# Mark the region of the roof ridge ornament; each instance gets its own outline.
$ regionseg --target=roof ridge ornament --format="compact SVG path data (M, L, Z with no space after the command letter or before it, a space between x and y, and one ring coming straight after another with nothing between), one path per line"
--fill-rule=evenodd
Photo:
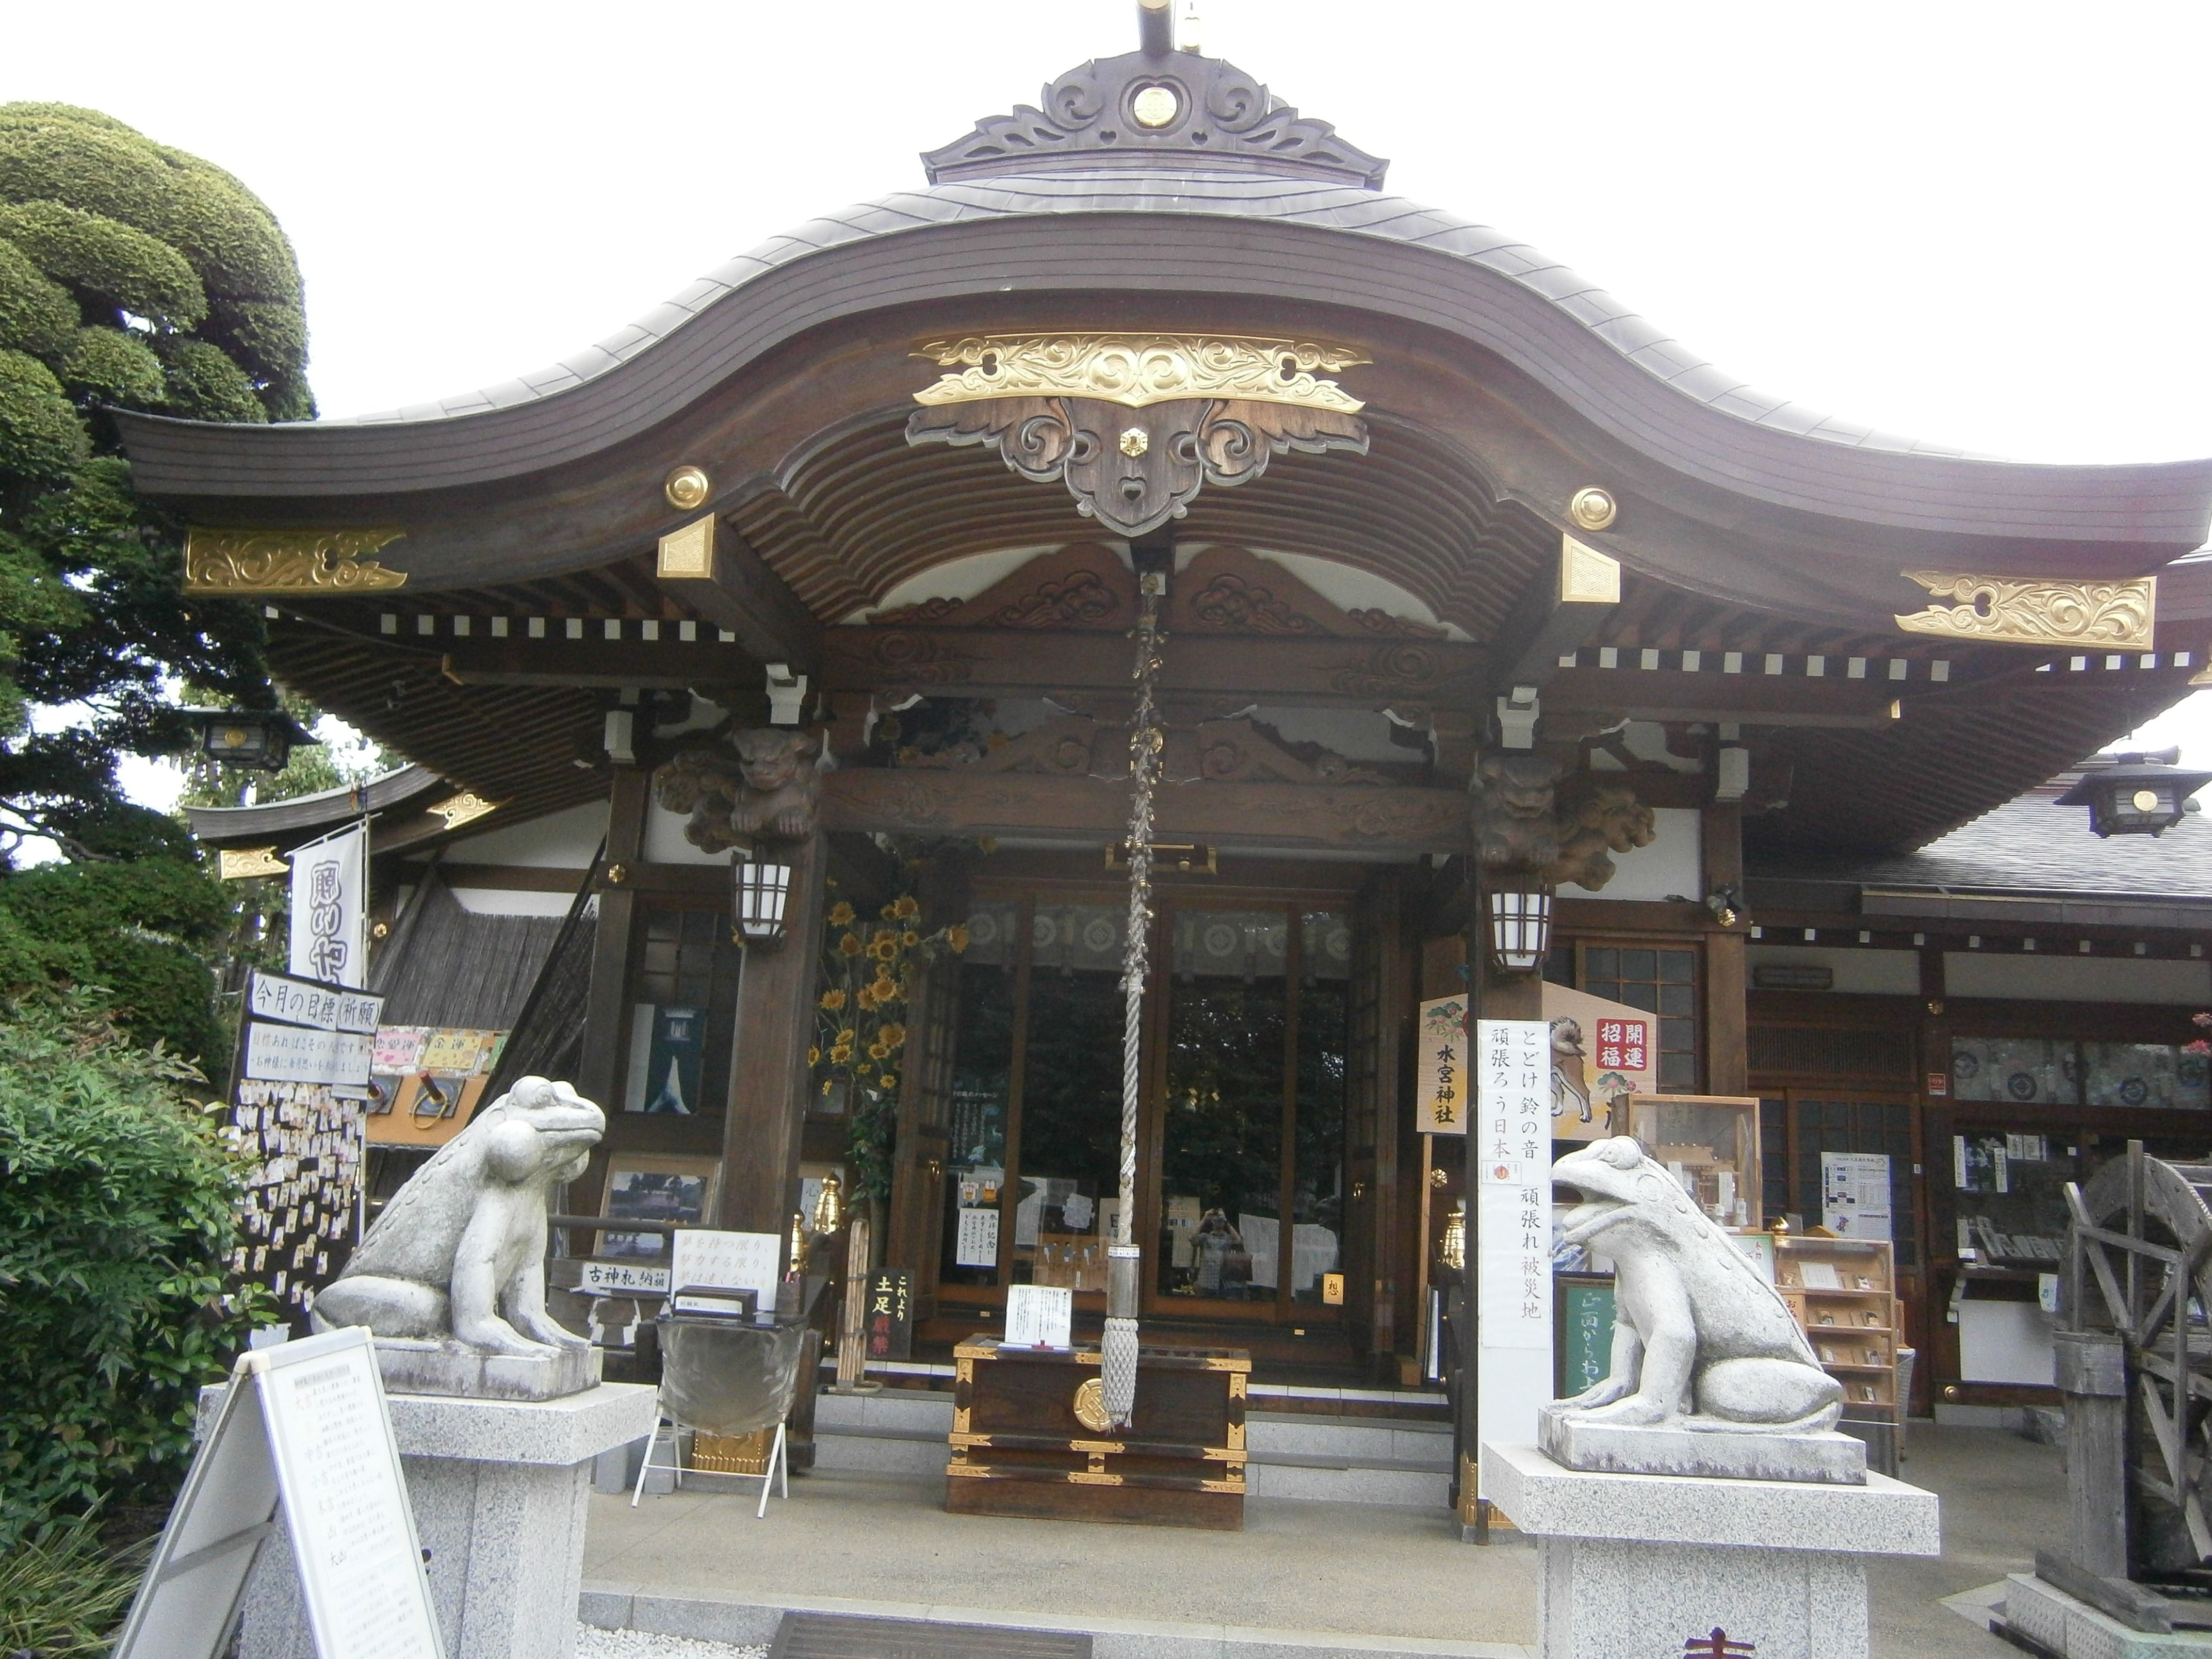
M1188 51L1138 52L1083 64L1044 88L1038 107L1022 104L1007 114L983 118L969 134L921 157L930 184L1064 169L1097 170L1116 163L1311 178L1373 190L1381 189L1389 163L1345 142L1328 122L1302 117L1241 68Z

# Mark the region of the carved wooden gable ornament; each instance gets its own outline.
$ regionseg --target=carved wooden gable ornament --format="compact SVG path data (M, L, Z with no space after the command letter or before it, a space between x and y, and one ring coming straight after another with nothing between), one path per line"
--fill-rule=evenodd
M981 336L930 343L917 351L948 372L915 397L921 408L908 418L908 443L988 444L1016 473L1036 482L1064 482L1081 513L1118 535L1135 538L1184 514L1205 482L1231 486L1261 476L1273 454L1291 450L1368 452L1368 428L1356 416L1363 405L1324 375L1368 361L1345 347L1285 339L1135 333L1089 333L1051 336Z

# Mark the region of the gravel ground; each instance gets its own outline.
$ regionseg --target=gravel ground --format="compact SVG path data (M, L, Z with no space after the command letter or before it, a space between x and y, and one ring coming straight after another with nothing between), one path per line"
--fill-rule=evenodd
M769 1650L765 1645L738 1645L630 1631L611 1631L580 1625L574 1650L575 1659L765 1659Z

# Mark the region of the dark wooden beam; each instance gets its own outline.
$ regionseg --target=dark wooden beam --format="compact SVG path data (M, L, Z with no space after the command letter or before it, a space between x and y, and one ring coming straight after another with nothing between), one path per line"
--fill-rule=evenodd
M1285 638L1184 633L1170 640L1159 688L1164 694L1232 698L1240 702L1291 697L1303 703L1374 707L1409 702L1479 707L1486 690L1486 652L1476 645L1438 641ZM1127 693L1130 645L1120 633L1038 632L1018 629L852 627L823 630L823 690L911 690L926 694L982 696L1048 690Z
M1559 659L1589 641L1618 605L1620 571L1609 556L1565 537L1550 569L1528 584L1492 641L1498 666L1492 681L1497 695L1506 695L1513 687L1544 688L1559 671Z
M659 586L677 600L735 635L737 645L763 664L781 662L801 672L814 673L818 665L821 625L787 582L766 564L751 545L718 514L713 517L706 572L697 575L673 574L665 556L656 577Z
M1202 781L1164 787L1157 799L1156 834L1160 840L1406 853L1462 851L1468 837L1468 796L1456 790ZM1066 833L1104 843L1124 832L1128 811L1127 785L1108 780L1005 774L971 775L929 770L855 769L832 772L823 780L823 822L831 830L961 836Z

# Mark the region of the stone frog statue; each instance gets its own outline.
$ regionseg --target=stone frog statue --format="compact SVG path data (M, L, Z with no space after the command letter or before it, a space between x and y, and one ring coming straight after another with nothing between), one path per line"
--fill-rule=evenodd
M565 1083L527 1076L483 1111L404 1185L377 1220L340 1275L314 1302L311 1321L318 1330L361 1324L380 1337L450 1340L494 1354L541 1358L590 1345L557 1325L547 1311L544 1268L551 1189L580 1174L606 1127L602 1109Z
M1820 1369L1805 1334L1777 1291L1673 1176L1632 1137L1605 1139L1556 1161L1553 1182L1578 1190L1584 1200L1563 1217L1563 1242L1592 1247L1613 1258L1617 1269L1615 1325L1609 1376L1561 1407L1583 1420L1629 1425L1800 1433L1830 1429L1840 1416L1843 1386Z

